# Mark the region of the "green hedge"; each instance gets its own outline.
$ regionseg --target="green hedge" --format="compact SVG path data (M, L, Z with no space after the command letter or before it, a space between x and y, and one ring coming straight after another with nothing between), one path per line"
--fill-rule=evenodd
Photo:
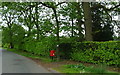
M88 62L93 63L101 63L109 65L115 65L120 66L120 41L109 41L105 42L77 42L73 44L72 49L73 53L71 53L71 57L73 60L80 61Z
M99 42L76 42L70 43L73 41L69 39L65 39L66 41L66 42L62 39L60 39L61 43L60 41L59 48L59 53L61 57L61 58L65 58L70 59L77 61L81 61L86 62L98 64L100 63L110 65L115 65L120 66L120 41L115 41ZM19 45L15 45L16 50L17 48L20 49L20 48L25 51L29 52L33 54L39 55L47 57L49 56L49 51L52 50L56 50L56 47L57 43L55 39L57 38L54 37L46 37L40 40L41 41L29 40L24 42L23 44ZM10 45L8 44L4 44L4 47L8 47Z
M25 42L24 47L25 47L25 51L32 53L32 54L39 55L47 57L49 56L49 51L54 49L55 51L56 41L55 43L55 38L53 37L48 37L44 38L40 41L31 41L33 40Z

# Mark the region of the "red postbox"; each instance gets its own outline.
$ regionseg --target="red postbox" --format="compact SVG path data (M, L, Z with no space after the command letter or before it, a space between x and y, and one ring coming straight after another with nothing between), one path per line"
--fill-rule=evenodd
M50 53L51 58L52 57L55 56L55 50L51 50Z

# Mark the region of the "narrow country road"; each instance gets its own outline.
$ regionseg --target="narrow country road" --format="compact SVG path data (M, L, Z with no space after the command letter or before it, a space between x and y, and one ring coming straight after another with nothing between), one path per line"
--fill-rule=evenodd
M50 73L50 72L41 66L36 64L36 63L29 59L23 56L16 54L12 52L10 52L6 50L0 49L0 50L2 53L2 62L1 61L0 64L2 63L2 69L2 73Z

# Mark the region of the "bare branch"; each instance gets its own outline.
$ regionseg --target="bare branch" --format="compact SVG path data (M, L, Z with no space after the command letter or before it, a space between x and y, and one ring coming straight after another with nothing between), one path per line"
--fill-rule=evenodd
M38 2L41 4L44 6L45 6L49 8L53 8L53 7L42 2Z
M112 8L108 9L110 11L114 10L114 9L119 7L120 6L120 2L119 4Z
M57 6L58 6L64 3L67 3L65 2L61 2L56 5Z
M119 7L120 5L120 4L116 5L116 6L109 9L104 6L100 4L97 4L92 7L90 8L93 10L100 8L102 8L106 11L110 11L114 10L114 9Z

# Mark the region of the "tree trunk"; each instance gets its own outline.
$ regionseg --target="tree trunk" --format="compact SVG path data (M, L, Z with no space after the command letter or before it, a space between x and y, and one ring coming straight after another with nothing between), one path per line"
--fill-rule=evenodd
M59 23L57 15L56 10L57 9L53 8L53 13L54 11L56 21L57 29L56 36L57 34L57 40L59 43Z
M32 20L31 14L32 16L32 10L30 5L29 13L30 11L29 17L28 30L28 38L31 34L31 31L32 27L31 26L32 22L31 18ZM31 6L31 3L30 4Z
M31 34L31 29L32 28L28 27L28 34L27 36L28 38Z
M10 47L8 48L12 48L10 49L14 48L12 36L13 36L13 33L11 29L12 25L12 23L11 25L8 21L7 25L8 23L9 32L10 40L9 44L10 42Z
M11 41L10 46L9 48L13 49L14 47L12 42Z
M13 41L12 37L13 35L11 31L11 27L10 30L10 47L8 48L12 48L10 49L14 48Z
M82 3L84 12L85 24L85 37L86 41L93 41L92 32L92 20L91 16L90 3L88 2L84 2Z
M52 8L55 15L56 22L57 28L57 33L56 31L57 39L58 44L59 44L59 27L59 23L57 15L56 10L55 8ZM58 47L59 45L57 47L56 51L57 55L57 59L59 62L60 57L59 52L59 48Z

